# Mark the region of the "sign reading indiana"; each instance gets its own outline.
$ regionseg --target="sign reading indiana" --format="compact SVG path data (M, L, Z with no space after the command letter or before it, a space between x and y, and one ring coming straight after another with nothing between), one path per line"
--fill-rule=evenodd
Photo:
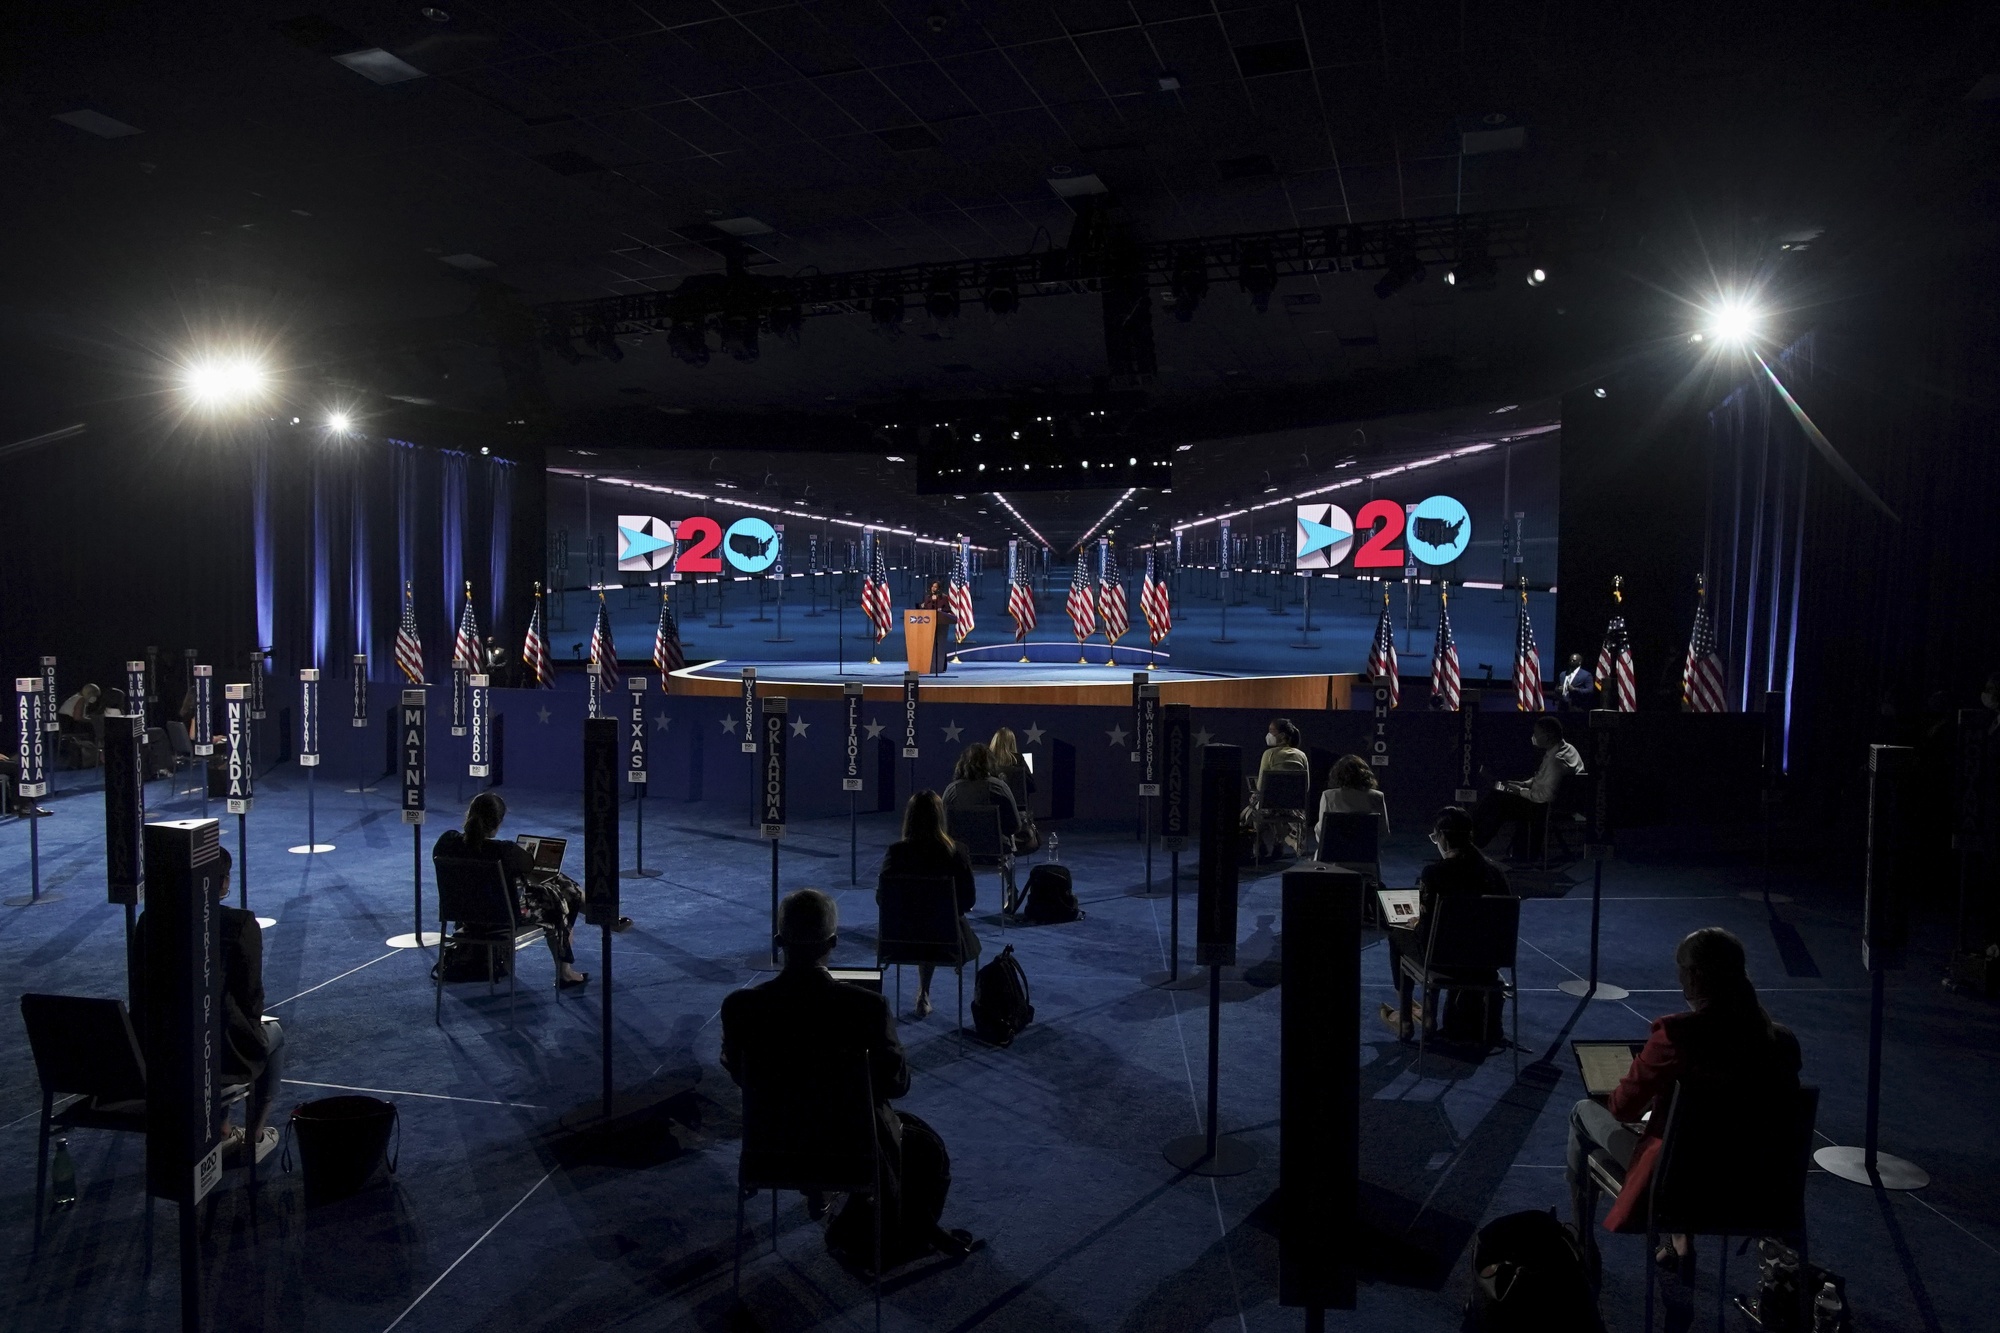
M1352 554L1356 569L1405 568L1405 554L1424 564L1439 566L1457 560L1470 545L1472 524L1466 507L1452 496L1434 495L1406 508L1395 500L1371 499L1351 517L1340 505L1327 502L1299 503L1296 508L1295 537L1295 565L1302 570L1335 568Z

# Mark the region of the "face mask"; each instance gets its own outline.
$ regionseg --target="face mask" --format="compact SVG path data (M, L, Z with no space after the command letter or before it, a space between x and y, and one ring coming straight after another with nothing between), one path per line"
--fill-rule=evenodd
M1267 747L1277 747L1280 743L1275 734L1267 732L1266 741Z

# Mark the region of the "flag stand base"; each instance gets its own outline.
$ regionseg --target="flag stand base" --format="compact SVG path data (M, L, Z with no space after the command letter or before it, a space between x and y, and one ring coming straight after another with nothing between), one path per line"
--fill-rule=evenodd
M385 942L385 947L394 949L429 948L437 946L443 938L439 932L427 931L420 935L413 933L406 933L390 937Z

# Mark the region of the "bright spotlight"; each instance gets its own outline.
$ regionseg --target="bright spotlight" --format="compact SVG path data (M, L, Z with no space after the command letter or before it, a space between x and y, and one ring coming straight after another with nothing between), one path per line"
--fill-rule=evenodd
M267 371L259 361L249 356L232 357L208 357L187 366L183 374L183 385L196 403L211 407L221 407L245 403L260 395L267 385Z
M1728 298L1721 301L1709 311L1705 332L1709 338L1726 345L1741 346L1757 338L1762 314L1749 303L1738 298Z
M1542 285L1547 279L1547 274L1544 269L1537 267L1529 270L1526 276L1527 285L1533 287Z
M352 421L348 414L336 411L330 414L327 419L327 426L330 432L337 435L346 435L352 430Z

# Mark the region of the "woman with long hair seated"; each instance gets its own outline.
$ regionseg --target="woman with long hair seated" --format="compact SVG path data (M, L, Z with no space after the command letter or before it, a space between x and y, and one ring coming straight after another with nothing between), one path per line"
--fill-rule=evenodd
M887 849L881 867L877 898L880 905L880 881L892 876L919 876L949 879L956 902L961 957L967 964L978 957L982 943L965 918L976 902L976 883L968 851L945 833L943 801L936 792L928 789L914 793L905 808L900 840ZM935 965L919 963L919 990L914 1011L919 1019L928 1015L933 1008L929 993Z
M1003 726L996 730L988 744L993 774L1007 785L1016 802L1019 819L1019 829L1014 840L1016 854L1039 850L1040 838L1034 822L1031 803L1035 787L1034 776L1019 748L1016 733L1010 728Z
M515 841L496 837L507 812L504 800L493 791L477 794L469 804L462 830L447 830L436 842L432 856L496 860L502 865L514 897L515 916L525 924L539 924L558 967L558 983L562 988L581 987L589 976L574 969L573 930L585 900L582 887L561 872L536 869L526 850ZM629 929L630 918L621 918L615 929Z
M1377 819L1380 840L1386 840L1390 832L1385 796L1381 792L1372 766L1359 755L1349 754L1336 761L1331 771L1328 788L1322 794L1315 826L1316 831L1328 814L1373 814Z
M941 799L947 812L958 812L989 806L997 808L1000 836L1011 842L1020 830L1022 820L1019 806L1009 784L995 772L992 753L984 743L975 742L964 747L955 763L953 781L947 786Z

